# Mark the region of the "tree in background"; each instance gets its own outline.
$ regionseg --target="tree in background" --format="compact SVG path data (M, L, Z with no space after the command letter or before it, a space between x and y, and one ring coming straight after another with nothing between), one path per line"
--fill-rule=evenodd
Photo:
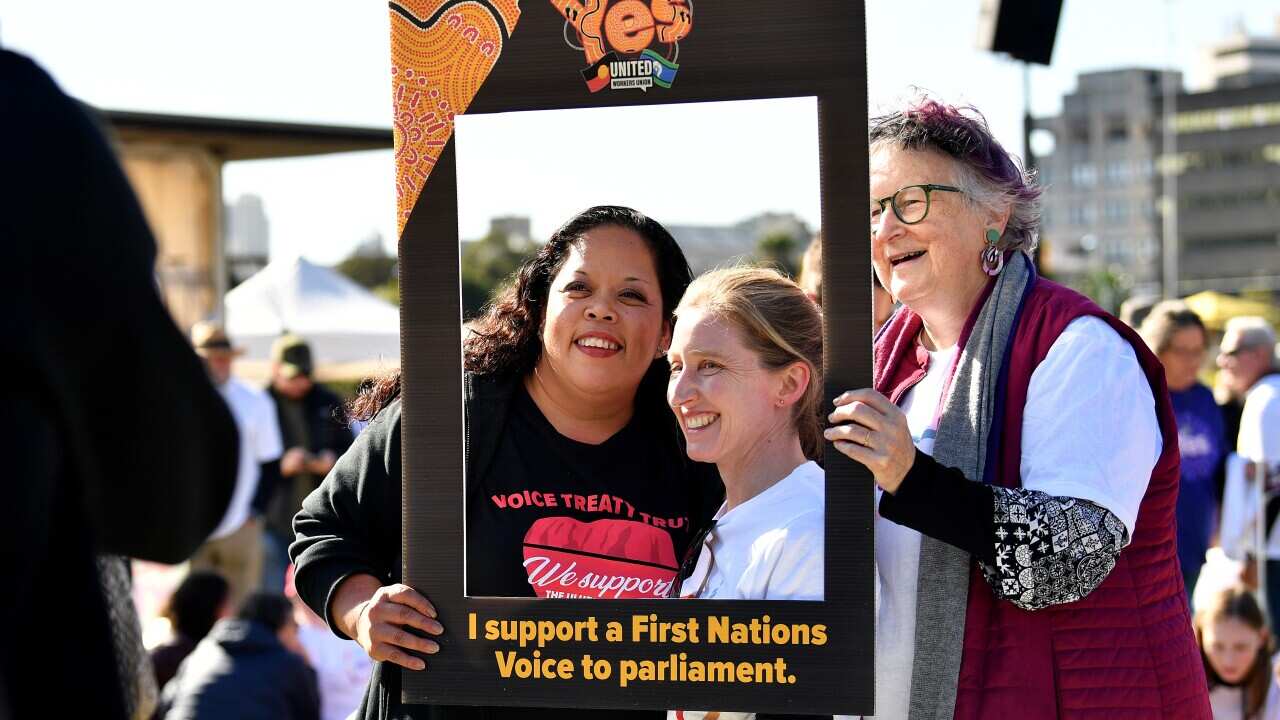
M392 304L398 306L400 305L400 295L398 277L395 277L387 282L372 289L375 295Z
M370 235L356 247L348 257L335 266L336 270L365 288L374 289L387 284L395 279L397 259L386 251L380 234L375 232Z
M797 259L800 253L799 243L791 234L783 232L774 232L760 237L756 247L755 260L757 264L772 267L790 277L795 277L798 269Z
M524 260L537 251L537 245L530 241L522 239L514 240L504 233L493 231L479 241L464 243L461 255L461 270L463 317L468 320L476 317L487 302Z
M1072 283L1073 288L1087 296L1109 313L1117 314L1121 305L1129 296L1132 290L1132 280L1129 276L1111 269L1101 269L1091 271Z
M355 248L348 257L335 266L335 270L362 286L368 289L381 298L395 305L399 305L398 259L386 250L380 233L373 232Z
M536 244L523 240L514 241L502 232L492 232L481 240L463 243L461 254L461 276L464 320L474 318L494 294L523 261L537 250ZM395 258L385 254L378 258L362 246L337 266L337 270L361 285L370 289L381 298L398 306L400 302L400 291Z

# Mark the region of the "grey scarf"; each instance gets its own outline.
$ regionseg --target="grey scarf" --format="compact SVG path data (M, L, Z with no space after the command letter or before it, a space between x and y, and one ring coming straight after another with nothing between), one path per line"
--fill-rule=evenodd
M995 429L993 411L1001 366L1025 290L1034 277L1027 255L1016 251L995 283L962 350L940 416L933 457L944 466L959 468L969 480L983 481L988 440ZM909 720L951 720L954 716L970 578L970 555L966 552L924 535L920 546L914 654Z

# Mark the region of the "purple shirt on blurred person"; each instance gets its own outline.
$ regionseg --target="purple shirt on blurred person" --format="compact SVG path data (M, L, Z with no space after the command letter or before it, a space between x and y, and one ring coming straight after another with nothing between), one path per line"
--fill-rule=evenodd
M1197 382L1186 390L1170 393L1177 423L1181 458L1181 479L1176 511L1178 555L1190 592L1205 558L1216 519L1217 502L1214 485L1214 476L1225 452L1223 415L1210 390Z

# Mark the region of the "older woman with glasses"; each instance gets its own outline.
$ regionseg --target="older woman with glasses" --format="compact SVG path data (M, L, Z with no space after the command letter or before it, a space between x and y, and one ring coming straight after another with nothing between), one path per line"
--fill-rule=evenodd
M903 306L875 337L875 388L852 390L838 397L826 438L873 473L879 496L875 547L881 594L877 627L876 718L938 717L973 718L1208 718L1209 704L1175 549L1174 516L1179 464L1177 432L1160 364L1135 333L1081 295L1038 277L1030 258L1036 242L1040 190L997 142L978 113L926 100L871 122L870 213L873 264L880 281Z
M1178 429L1181 470L1176 512L1178 553L1187 594L1192 595L1206 556L1217 520L1218 508L1215 479L1227 449L1224 434L1224 419L1211 390L1197 380L1197 375L1206 361L1208 336L1201 318L1182 301L1170 300L1156 304L1142 322L1139 331L1163 366Z

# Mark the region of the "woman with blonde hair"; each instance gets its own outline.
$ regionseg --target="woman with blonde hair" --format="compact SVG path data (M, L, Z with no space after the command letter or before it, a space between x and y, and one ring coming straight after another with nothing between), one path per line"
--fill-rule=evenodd
M822 600L824 595L824 472L815 461L821 456L822 320L819 309L800 286L770 269L744 267L712 271L694 280L679 303L669 356L671 370L667 398L683 432L689 459L715 465L725 485L725 499L705 532L691 544L672 589L671 597L733 599ZM674 710L667 715L672 720L744 720L756 714Z
M824 473L815 460L821 456L823 442L819 416L822 358L822 319L817 307L798 285L770 269L736 268L710 272L693 281L680 303L669 354L671 370L667 398L684 434L689 459L715 464L725 484L726 498L700 542L693 543L672 591L682 597L799 600L823 599Z

